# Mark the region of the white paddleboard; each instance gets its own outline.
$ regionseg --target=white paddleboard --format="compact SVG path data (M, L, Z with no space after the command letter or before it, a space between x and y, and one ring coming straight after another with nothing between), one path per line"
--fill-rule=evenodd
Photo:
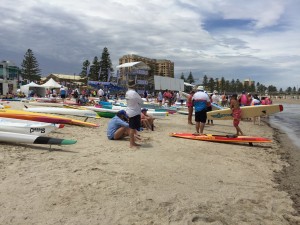
M0 118L0 131L28 134L33 135L45 135L59 128L65 127L63 126L65 125L40 122L31 121L7 118Z
M56 114L69 115L85 117L94 118L100 118L97 113L91 110L85 109L78 109L68 108L50 107L35 107L37 108L31 107L33 108L23 108L24 111L34 112L43 113L49 113Z
M275 104L277 105L263 105L251 106L247 106L241 107L242 112L241 117L243 119L268 115L269 115L283 111L283 105L279 105ZM228 108L228 109L217 110L208 112L207 115L207 119L210 120L231 120L233 119L232 114L232 110Z

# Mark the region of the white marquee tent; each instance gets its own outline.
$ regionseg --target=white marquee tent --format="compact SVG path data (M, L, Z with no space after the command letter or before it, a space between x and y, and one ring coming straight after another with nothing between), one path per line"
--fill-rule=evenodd
M21 89L21 93L22 91L27 97L30 91L31 90L32 90L39 96L44 97L45 95L45 87L44 87L41 85L39 85L33 82L30 83L25 85L22 85L20 89Z
M51 88L49 89L54 88L59 88L62 86L53 79L51 77L47 82L41 85L42 87L47 88Z

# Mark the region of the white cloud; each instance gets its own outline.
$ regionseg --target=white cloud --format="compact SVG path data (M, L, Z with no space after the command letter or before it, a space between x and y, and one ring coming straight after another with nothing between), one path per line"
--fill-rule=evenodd
M81 64L85 59L92 60L94 56L100 57L104 47L108 47L114 67L118 64L118 58L123 55L133 53L152 58L166 58L175 62L175 72L178 76L183 72L187 73L191 70L195 75L200 77L207 73L219 77L225 75L227 79L236 78L242 79L252 76L261 81L265 80L286 87L299 82L299 44L297 38L299 34L299 8L297 0L254 0L250 1L230 0L212 0L208 1L198 0L162 0L142 1L134 0L80 1L40 0L14 1L4 0L0 7L2 14L2 31L0 35L0 49L1 58L11 60L20 63L27 49L32 49L36 56L42 60L41 64L43 73L59 72L72 74L80 72ZM207 28L207 22L215 22ZM288 74L292 79L285 79Z

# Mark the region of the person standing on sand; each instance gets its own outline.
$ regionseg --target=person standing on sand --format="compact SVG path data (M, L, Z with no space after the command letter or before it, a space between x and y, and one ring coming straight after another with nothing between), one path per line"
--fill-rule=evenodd
M195 135L203 135L204 127L206 122L207 116L207 107L210 102L210 98L209 97L204 91L204 87L202 86L198 86L197 90L198 90L193 96L192 98L193 104L195 108L195 117L196 127L196 131Z
M135 132L141 128L141 106L143 103L143 101L141 97L134 89L135 85L136 85L134 80L129 80L128 83L128 90L125 95L125 97L127 104L127 108L126 112L129 117L129 128L130 146L131 148L141 146L135 142Z
M243 136L244 135L239 126L239 123L241 119L241 111L239 101L237 99L237 94L233 94L231 97L230 104L230 108L232 111L233 120L233 124L236 129L237 134L235 135L239 136L239 134Z
M192 90L187 98L186 105L188 108L188 124L191 125L195 125L192 122L193 109L193 105L192 98L195 93L195 92L196 91Z

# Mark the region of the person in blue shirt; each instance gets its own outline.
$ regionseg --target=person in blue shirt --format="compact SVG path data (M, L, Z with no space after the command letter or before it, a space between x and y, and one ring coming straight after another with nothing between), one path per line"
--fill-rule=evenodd
M209 97L204 91L204 87L202 86L198 86L197 88L197 92L193 95L192 99L195 110L195 117L196 127L196 131L195 135L203 135L204 128L207 118L207 106L208 106L210 102L210 98Z
M121 110L117 112L116 116L115 116L109 121L107 131L107 136L109 140L118 140L123 138L124 137L129 135L129 131L128 116L125 110Z

